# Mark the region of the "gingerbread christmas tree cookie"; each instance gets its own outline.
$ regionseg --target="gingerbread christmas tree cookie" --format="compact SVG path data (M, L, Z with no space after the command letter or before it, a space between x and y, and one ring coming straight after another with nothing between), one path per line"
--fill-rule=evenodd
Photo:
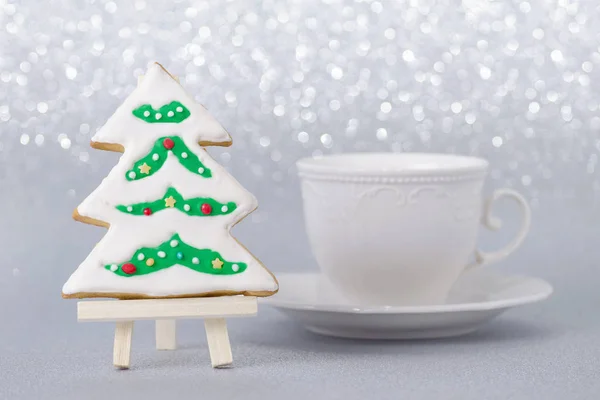
M256 296L273 295L279 287L273 275L230 234L230 228L258 207L255 197L244 189L228 172L211 158L203 146L227 146L231 144L230 136L205 108L194 101L162 66L153 63L143 80L92 139L92 146L99 149L124 152L119 161L97 188L75 209L74 218L80 221L108 228L108 232L66 282L62 290L64 298L109 297L124 299L197 297L241 294Z

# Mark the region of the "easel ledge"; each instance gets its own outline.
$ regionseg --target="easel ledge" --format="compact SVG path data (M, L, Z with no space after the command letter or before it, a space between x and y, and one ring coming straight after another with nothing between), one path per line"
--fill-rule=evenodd
M160 350L172 350L176 348L176 319L204 318L205 326L212 367L225 367L232 364L232 356L225 318L232 317L253 316L257 315L257 298L250 296L227 296L225 297L173 299L123 300L93 301L81 301L77 303L78 321L83 322L116 322L113 358L113 364L120 369L129 369L133 326L135 320L156 320L156 347Z
M116 321L170 319L201 318L220 318L242 316L254 316L257 312L257 302L256 297L248 296L227 296L223 297L166 299L120 300L90 301L79 301L77 305L78 321L83 322Z

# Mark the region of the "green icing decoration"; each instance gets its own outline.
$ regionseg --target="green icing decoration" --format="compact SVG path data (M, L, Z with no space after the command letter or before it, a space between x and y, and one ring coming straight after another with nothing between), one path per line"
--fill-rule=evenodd
M179 123L190 117L190 112L183 104L178 101L172 101L171 103L161 106L158 110L154 110L150 104L145 104L140 106L132 111L132 114L136 117L148 123Z
M141 159L134 163L133 168L126 172L126 179L129 181L139 180L152 175L158 171L164 164L167 158L168 153L172 152L183 166L191 172L202 176L208 178L212 176L211 171L205 167L196 155L190 150L179 136L170 136L160 138L155 142L151 151Z
M213 216L231 214L236 208L235 202L229 202L225 204L219 202L211 198L198 197L185 200L182 195L174 188L170 187L166 192L162 199L153 201L128 205L119 205L115 208L125 213L133 215L150 215L159 211L170 208L169 204L174 203L172 207L191 216Z
M232 275L240 273L246 270L247 264L239 262L236 263L225 261L218 252L208 249L197 249L181 241L177 233L168 240L154 248L141 248L137 250L129 261L119 264L115 264L105 265L105 269L123 277L130 277L144 275L148 274L177 265L184 266L198 272L216 275Z

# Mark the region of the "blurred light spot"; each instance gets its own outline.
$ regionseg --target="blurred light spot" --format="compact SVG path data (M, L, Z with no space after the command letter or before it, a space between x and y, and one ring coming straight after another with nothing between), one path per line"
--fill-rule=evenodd
M337 67L332 68L331 73L332 78L338 80L342 78L344 74L342 69L341 68L336 66Z
M411 62L415 61L415 56L412 50L407 49L402 53L402 57L404 61L409 62Z
M451 109L453 113L457 114L461 112L462 110L462 104L458 102L453 102L451 105Z
M62 133L58 135L58 139L60 146L64 149L69 149L71 146L71 141L66 134Z
M72 80L76 78L78 73L77 71L78 70L73 67L67 64L65 67L65 74L68 79Z
M327 133L321 135L320 140L324 147L329 148L331 148L333 143L333 140L331 135Z
M37 134L34 140L36 145L38 146L42 146L44 142L44 136L41 134Z
M486 80L490 78L491 76L491 69L485 66L481 66L479 72L482 79Z
M565 60L562 52L560 50L556 49L551 52L551 58L554 62L559 63Z
M44 102L41 102L37 104L37 111L42 114L47 112L48 110L48 104Z
M527 13L531 11L531 6L529 2L525 1L523 2L521 2L519 6L520 11L524 13Z
M559 97L557 92L553 91L549 91L546 95L547 99L551 102L555 102L557 101Z
M264 136L259 139L259 144L263 147L267 147L269 146L271 142L269 137Z
M111 2L106 3L105 8L106 11L111 14L116 12L117 10L117 4L111 1Z
M307 132L306 132L303 131L298 133L297 138L299 142L304 143L308 142L309 138L309 136Z
M534 114L539 112L540 110L540 104L537 102L531 102L528 107L529 111L530 112Z

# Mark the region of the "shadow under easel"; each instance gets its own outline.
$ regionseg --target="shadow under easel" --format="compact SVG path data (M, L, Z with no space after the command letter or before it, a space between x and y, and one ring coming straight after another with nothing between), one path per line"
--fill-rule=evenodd
M371 356L385 356L394 355L415 358L434 349L437 355L447 356L451 357L466 350L474 350L487 345L501 346L505 344L538 342L564 335L566 331L563 326L551 326L538 321L534 324L529 320L506 317L489 323L472 333L455 337L430 339L394 340L366 340L341 338L319 335L308 331L295 322L284 318L269 319L257 327L245 325L232 330L234 336L233 345L235 352L233 370L266 366L274 368L278 365L289 363L300 357L328 357L335 358L348 355ZM204 364L208 354L207 343L194 340L190 342L189 337L178 345L178 350L146 356L149 360L140 361L144 369L187 368Z

